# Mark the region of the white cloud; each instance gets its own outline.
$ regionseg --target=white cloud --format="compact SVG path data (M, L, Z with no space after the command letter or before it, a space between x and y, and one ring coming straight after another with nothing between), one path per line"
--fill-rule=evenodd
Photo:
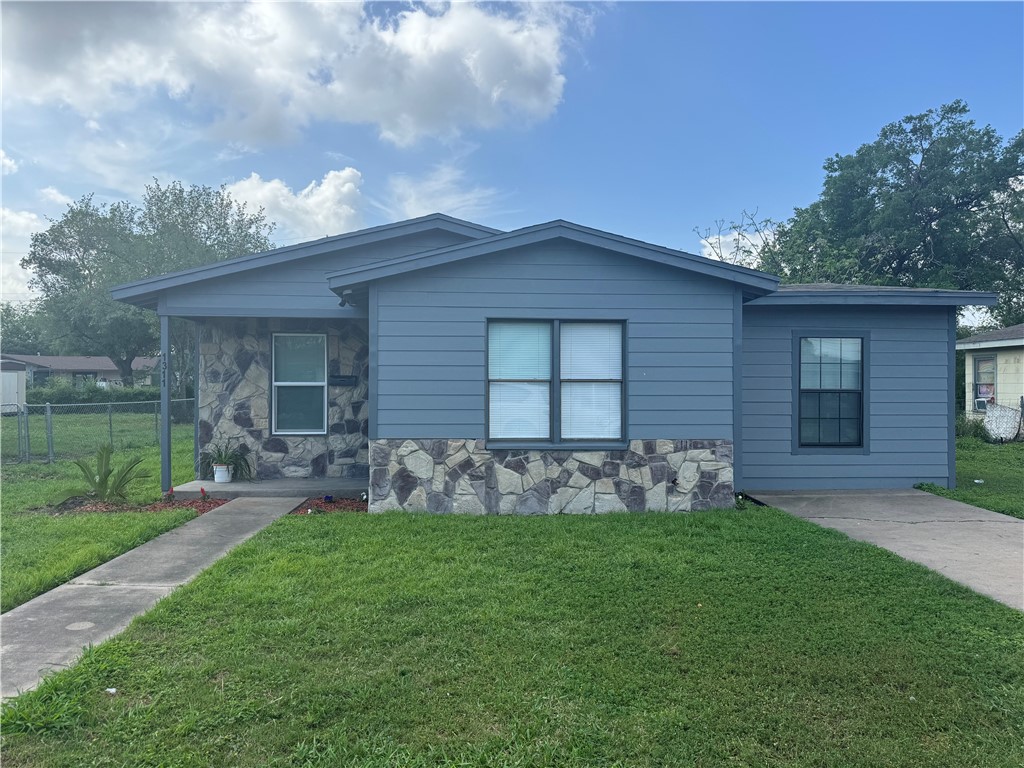
M19 262L28 253L31 235L48 227L48 221L31 211L0 208L0 286L0 299L7 301L30 299L34 294L28 289L28 282L31 276L29 272L20 267Z
M382 207L395 219L411 218L438 212L462 218L471 219L489 212L500 196L497 189L481 186L467 186L464 171L450 164L440 164L425 176L417 178L404 174L393 175L389 181L389 199Z
M355 230L362 225L361 210L362 198L360 189L362 182L361 174L353 168L328 171L319 183L315 181L296 193L281 179L264 180L255 172L245 179L227 185L226 189L235 200L248 203L252 208L261 207L265 209L268 220L273 221L289 235L297 240L308 240Z
M142 100L166 96L188 105L196 115L208 110L216 132L227 139L256 143L291 137L314 120L375 124L382 137L402 146L425 136L452 138L466 127L491 127L510 122L521 123L546 119L561 101L565 78L561 71L564 52L573 34L585 32L590 18L579 7L552 3L478 6L470 3L418 5L380 17L360 3L137 3L6 3L3 88L7 101L70 106L95 124L98 116L130 110Z
M63 205L69 205L73 203L73 199L52 186L47 186L39 191L40 197L46 201Z
M9 175L17 172L18 168L18 163L13 158L9 157L3 149L0 149L0 174L5 175Z

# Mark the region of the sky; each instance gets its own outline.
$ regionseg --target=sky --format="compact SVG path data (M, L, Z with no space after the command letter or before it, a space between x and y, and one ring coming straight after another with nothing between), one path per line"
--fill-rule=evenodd
M826 158L872 141L885 124L962 98L976 121L1007 138L1024 128L1024 3L985 3L507 3L24 3L4 1L2 12L2 193L0 299L22 301L33 295L18 262L27 253L32 232L43 230L84 194L99 202L138 201L152 179L222 187L278 224L271 238L280 246L438 211L509 230L558 218L671 247L700 253L698 231L738 218L743 210L780 220L817 199Z

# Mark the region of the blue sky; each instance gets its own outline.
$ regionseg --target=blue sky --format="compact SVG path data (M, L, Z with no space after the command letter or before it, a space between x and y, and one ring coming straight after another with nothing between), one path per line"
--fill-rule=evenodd
M1007 137L1024 128L1024 5L1017 3L633 3L577 5L307 5L3 3L3 299L25 299L25 276L17 266L31 233L62 213L68 200L93 192L99 201L137 200L149 178L228 187L236 197L266 208L281 245L439 210L505 229L560 218L695 252L701 247L693 230L756 208L762 216L781 218L816 199L825 158L872 140L884 124L959 98L970 104L973 118Z

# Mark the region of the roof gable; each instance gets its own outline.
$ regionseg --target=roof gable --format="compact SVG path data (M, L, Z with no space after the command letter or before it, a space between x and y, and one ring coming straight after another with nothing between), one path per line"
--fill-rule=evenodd
M217 262L189 269L156 276L116 286L110 290L113 299L155 309L159 292L210 279L227 276L276 265L292 263L333 252L377 243L439 229L472 238L489 237L501 231L496 229L437 213L417 218L306 242Z
M328 286L339 295L358 290L367 283L377 280L519 247L560 239L568 240L605 249L665 265L719 278L742 285L757 292L766 293L776 289L780 279L770 274L713 260L685 252L651 244L560 220L490 236L462 244L396 258L370 265L355 266L327 274Z

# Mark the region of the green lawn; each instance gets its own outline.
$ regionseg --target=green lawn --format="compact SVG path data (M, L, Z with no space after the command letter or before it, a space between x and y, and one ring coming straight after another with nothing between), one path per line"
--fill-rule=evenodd
M9 766L683 766L1020 766L1024 752L1024 616L884 551L769 509L701 513L520 518L395 515L290 516L279 521L134 622L123 635L88 652L83 662L15 700L4 712L4 765Z
M6 611L178 525L195 515L189 510L150 512L127 511L114 513L68 514L55 517L44 511L30 511L34 508L56 505L70 496L82 493L85 487L80 471L70 460L52 463L3 464L0 468L0 560L2 567L0 582L0 610ZM144 469L151 477L131 485L130 500L144 505L159 499L159 448L153 447L115 453L114 466L119 466L128 456L144 456ZM193 479L192 427L188 425L174 428L172 467L176 483Z
M994 444L972 437L959 437L957 441L957 488L952 490L929 484L921 486L924 490L990 510L1024 519L1024 442ZM981 479L984 483L975 483Z
M158 420L150 404L144 403L115 405L108 416L105 404L86 404L70 406L54 406L52 414L52 428L54 440L54 453L57 458L76 458L92 455L99 443L111 442L117 450L137 450L156 446L158 442ZM32 406L29 422L28 440L31 454L35 460L44 459L48 456L45 417L38 406ZM17 419L11 415L0 420L0 455L5 460L17 459L19 449ZM193 426L190 418L187 424L172 424L172 432L193 434Z

